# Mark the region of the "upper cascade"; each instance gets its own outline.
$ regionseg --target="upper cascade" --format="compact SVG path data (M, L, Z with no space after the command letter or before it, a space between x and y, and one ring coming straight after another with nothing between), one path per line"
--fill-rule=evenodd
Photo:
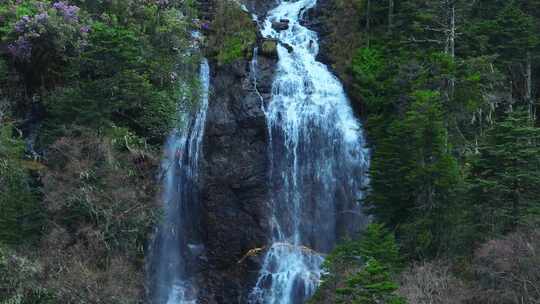
M297 1L281 1L277 7L269 12L261 30L264 37L278 40L278 51L279 61L272 87L272 97L265 109L270 141L269 153L270 165L269 179L272 213L270 217L271 242L256 284L248 300L253 304L292 304L303 303L313 294L319 283L322 271L323 255L331 250L340 238L358 232L368 219L360 211L359 199L363 196L361 189L368 184L369 151L366 147L361 124L355 117L341 83L325 65L315 60L319 50L319 39L317 33L300 24L304 14L316 5L317 0L301 0Z

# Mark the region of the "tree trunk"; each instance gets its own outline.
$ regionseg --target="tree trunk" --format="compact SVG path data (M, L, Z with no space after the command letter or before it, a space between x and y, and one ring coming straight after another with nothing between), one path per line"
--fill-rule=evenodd
M529 109L529 114L531 118L533 118L534 106L532 96L532 64L531 53L532 52L528 51L526 57L526 86L525 99L528 105Z
M371 0L367 0L366 9L366 25L367 41L367 45L369 48L370 44L370 26L371 10Z
M448 3L449 5L448 9L450 14L449 19L448 42L448 52L452 59L455 60L455 49L456 27L455 5L455 1L452 0ZM454 95L455 80L452 75L449 80L449 89L448 91L450 100L453 99Z
M392 31L393 24L394 10L394 0L389 0L388 15L388 33L391 33Z
M455 43L456 31L455 10L455 5L453 1L450 5L450 28L449 41L450 55L454 60L455 56Z

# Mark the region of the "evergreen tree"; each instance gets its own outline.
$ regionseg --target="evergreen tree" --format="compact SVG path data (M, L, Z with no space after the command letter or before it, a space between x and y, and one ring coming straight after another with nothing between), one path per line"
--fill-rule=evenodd
M406 302L395 293L398 288L398 286L392 279L388 268L373 258L368 260L363 269L350 277L347 281L347 287L338 289L338 303L365 304L403 304Z
M459 186L460 178L459 168L456 159L451 155L440 102L439 94L431 91L417 91L413 96L414 100L403 120L395 120L388 129L387 137L379 141L371 170L372 180L372 188L367 202L370 212L394 228L398 228L399 236L408 252L417 255L430 255L435 254L447 248L449 241L444 240L448 226L446 212L451 209L455 190Z
M371 223L366 229L363 234L359 244L359 253L362 258L367 259L376 259L381 263L388 266L391 270L398 269L401 263L401 259L394 235L387 230L381 223Z
M491 235L511 231L520 223L531 216L531 211L540 208L540 151L540 128L536 127L526 111L516 111L509 114L507 118L497 124L488 132L487 137L480 148L479 155L473 160L471 172L471 196L478 226L479 232Z
M358 303L356 302L351 302L354 294L362 292L358 282L358 277L363 277L374 284L380 279L381 274L385 280L384 284L391 284L395 285L390 278L390 274L396 274L401 269L402 261L394 235L380 223L371 223L366 228L359 239L347 241L337 246L327 257L325 261L324 266L326 273L323 278L322 286L315 295L310 303L326 303L335 301L329 298L328 293L334 297L336 293L340 294L343 301L348 298L351 301L344 303ZM380 292L386 297L389 290L378 290L375 287L374 293ZM372 263L368 261L375 261L376 265ZM374 269L372 273L367 269ZM345 288L340 288L344 286L348 286Z

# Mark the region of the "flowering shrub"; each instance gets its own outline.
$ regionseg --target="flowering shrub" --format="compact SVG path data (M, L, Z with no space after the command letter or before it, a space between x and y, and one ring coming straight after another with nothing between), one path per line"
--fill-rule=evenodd
M54 9L56 9L59 14L63 16L65 20L69 22L72 21L77 21L79 17L78 18L78 13L80 9L79 7L73 5L69 5L67 2L61 1L53 4Z
M45 68L51 64L56 64L65 61L66 57L74 55L85 45L86 37L91 28L83 23L79 14L80 8L74 5L70 5L64 1L60 1L49 5L40 2L35 5L36 13L32 15L23 15L14 25L10 37L12 38L8 48L11 55L15 60L22 62L32 63L34 68L44 67Z
M57 303L140 303L144 293L143 249L150 227L159 216L155 203L157 159L157 149L174 124L178 102L183 109L198 99L198 50L193 47L192 23L195 13L191 6L192 0L110 0L102 1L58 0L0 0L0 303L50 304ZM19 121L39 122L39 127L31 132L37 136L34 147L41 156L39 162L27 160L24 154L25 141L13 138L19 133L4 125L18 122L18 113L25 114ZM35 262L38 267L32 276L25 276L27 268L4 264L2 245L17 247L21 239L30 242L21 252L21 261ZM6 153L13 154L15 144L19 150L5 162Z

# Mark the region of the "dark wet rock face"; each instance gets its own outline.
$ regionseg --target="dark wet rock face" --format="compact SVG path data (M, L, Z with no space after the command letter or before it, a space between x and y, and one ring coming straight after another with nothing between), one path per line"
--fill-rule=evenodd
M275 63L275 59L260 56L257 63L258 87L254 86L250 59L239 60L231 64L223 66L212 65L211 92L204 142L204 154L201 166L202 187L201 192L201 205L202 213L201 228L206 249L206 260L202 261L204 281L200 284L201 296L201 303L246 303L246 297L253 285L260 267L257 260L241 258L251 249L264 246L267 241L268 232L267 207L267 182L268 156L266 151L268 144L266 120L262 109L264 100L269 98Z
M318 0L317 5L313 8L306 12L305 18L302 20L302 24L307 27L314 31L318 33L319 39L320 48L317 60L322 62L327 65L331 66L334 62L328 55L329 52L331 52L331 43L328 39L332 24L326 22L334 9L333 5L335 0Z
M277 6L277 5L279 1L277 0L241 0L242 3L248 8L250 12L255 13L258 17L259 15L259 20L263 20L267 12L271 9Z

